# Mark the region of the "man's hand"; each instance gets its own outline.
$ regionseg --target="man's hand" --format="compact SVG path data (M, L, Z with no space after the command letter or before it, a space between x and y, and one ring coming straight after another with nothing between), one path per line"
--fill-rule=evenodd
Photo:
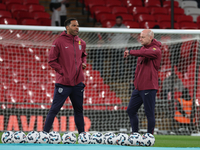
M86 64L84 63L82 63L82 68L85 69L86 68Z
M127 51L126 49L124 52L124 58L128 57L129 53L128 49Z

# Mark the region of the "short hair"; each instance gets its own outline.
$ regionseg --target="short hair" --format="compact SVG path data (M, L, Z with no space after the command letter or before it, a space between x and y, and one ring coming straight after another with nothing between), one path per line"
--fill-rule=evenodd
M71 21L76 20L78 19L75 18L70 18L66 20L65 21L64 23L65 27L70 25L71 23Z
M116 19L120 19L123 20L122 16L117 16Z

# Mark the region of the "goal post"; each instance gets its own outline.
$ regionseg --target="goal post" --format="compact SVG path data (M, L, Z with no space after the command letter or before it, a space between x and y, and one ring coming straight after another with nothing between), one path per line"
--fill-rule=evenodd
M43 130L44 121L51 105L53 98L55 79L55 72L48 64L48 55L52 42L66 29L62 27L32 26L5 25L0 25L0 118L0 131L11 130L20 130L27 131L36 130L40 131ZM143 29L133 29L93 28L79 27L79 37L83 39L86 43L87 61L87 67L84 73L85 77L84 108L85 130L90 132L95 131L105 132L109 131L122 132L131 132L129 119L126 111L131 94L134 88L133 81L137 58L130 55L127 59L123 59L123 53L125 49L140 49L139 35ZM192 30L152 29L157 40L161 41L162 59L161 66L158 73L159 77L159 89L157 93L155 113L156 123L155 134L176 134L189 135L193 133L199 133L200 127L200 76L199 72L200 60L200 49L199 45L200 37L200 30ZM69 97L55 119L52 130L61 132L70 131L76 131L73 115L73 110ZM141 133L147 131L147 120L142 106L139 110L139 128Z

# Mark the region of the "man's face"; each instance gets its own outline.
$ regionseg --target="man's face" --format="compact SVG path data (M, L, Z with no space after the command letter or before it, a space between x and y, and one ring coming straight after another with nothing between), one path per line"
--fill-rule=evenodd
M116 23L119 27L122 23L122 19L121 18L118 18L116 19Z
M149 45L150 44L152 39L150 35L146 32L141 32L140 37L140 39L141 45L146 46L144 45Z
M72 20L69 26L66 26L67 32L67 33L75 36L78 35L79 29L79 25L77 20Z

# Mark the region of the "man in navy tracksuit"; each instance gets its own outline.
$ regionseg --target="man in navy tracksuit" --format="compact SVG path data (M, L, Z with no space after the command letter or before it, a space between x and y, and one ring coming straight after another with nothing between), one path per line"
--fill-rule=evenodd
M81 82L85 80L84 79L83 69L87 68L86 67L86 42L81 39L77 36L79 31L79 25L77 19L72 18L65 21L65 26L68 31L63 31L59 37L53 42L49 55L49 59L48 63L56 72L56 82L55 86L53 102L49 112L46 118L45 126L44 127L44 131L49 132L52 126L55 117L60 110L60 109L69 95L74 111L74 117L75 123L79 133L84 132L84 128L83 107L83 94L85 85Z
M154 34L151 30L147 29L146 29L141 32L140 37L140 41L143 46L140 50L129 50L131 51L125 50L124 55L125 59L128 55L132 55L138 57L134 83L135 89L132 93L132 94L127 110L132 128L132 132L138 132L138 118L137 114L138 110L143 103L145 112L148 122L148 127L147 132L152 134L154 133L155 121L155 116L154 112L155 108L155 101L156 93L159 87L158 82L158 71L160 66L161 58L161 51L160 49L161 43L154 39Z

